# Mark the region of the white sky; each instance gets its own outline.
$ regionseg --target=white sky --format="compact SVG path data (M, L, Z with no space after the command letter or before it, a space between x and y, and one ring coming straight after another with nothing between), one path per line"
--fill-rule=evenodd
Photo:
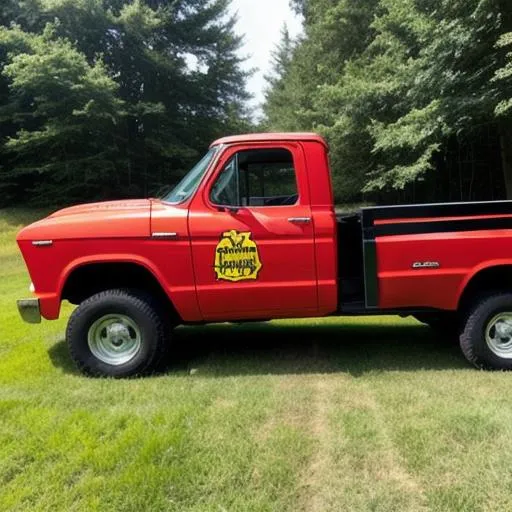
M241 51L243 55L248 57L245 68L258 68L248 83L248 91L254 95L251 105L256 107L255 117L259 117L261 112L259 108L264 98L263 94L266 83L264 76L270 70L271 53L280 39L281 28L285 22L292 37L294 37L301 32L301 21L289 7L289 0L232 0L231 10L238 14L237 33L244 36L245 44Z

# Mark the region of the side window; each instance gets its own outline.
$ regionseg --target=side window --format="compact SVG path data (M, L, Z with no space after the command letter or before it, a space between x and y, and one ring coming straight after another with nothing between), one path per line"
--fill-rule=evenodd
M276 206L293 205L298 201L298 193L296 175L292 154L287 149L277 148L240 151L232 156L230 160L225 164L211 190L211 200L214 204L229 206Z
M214 204L230 206L240 206L240 195L238 162L237 153L224 165L211 191L211 199Z

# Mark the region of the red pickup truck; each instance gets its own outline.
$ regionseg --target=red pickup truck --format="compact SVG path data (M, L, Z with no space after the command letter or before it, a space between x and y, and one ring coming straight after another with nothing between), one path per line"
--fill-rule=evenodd
M435 328L458 335L465 358L481 369L512 369L512 202L457 203L363 208L358 214L335 214L326 142L318 135L281 133L233 136L214 141L205 157L163 198L93 203L63 209L21 230L17 240L31 276L34 298L17 301L21 316L28 322L57 319L63 299L77 305L69 320L66 335L72 357L84 374L121 377L145 373L156 366L172 339L172 327L181 324L337 315L394 314L405 316L411 315Z

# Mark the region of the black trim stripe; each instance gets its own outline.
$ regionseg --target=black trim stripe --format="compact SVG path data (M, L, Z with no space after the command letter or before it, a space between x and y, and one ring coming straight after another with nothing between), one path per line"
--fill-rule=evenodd
M437 221L416 222L406 223L384 224L364 229L364 240L373 240L377 237L400 235L427 234L457 232L508 229L512 229L512 217L506 217L504 218L472 219Z
M363 240L364 275L365 277L364 283L365 287L365 303L367 308L373 308L378 307L378 288L377 265L376 240Z
M430 217L476 216L481 215L497 215L512 214L512 201L490 201L486 202L448 203L413 205L362 208L363 218L363 227L368 227L372 226L375 220L398 219Z

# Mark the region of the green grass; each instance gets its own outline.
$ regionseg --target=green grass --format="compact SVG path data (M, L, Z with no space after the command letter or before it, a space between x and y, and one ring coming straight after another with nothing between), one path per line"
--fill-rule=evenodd
M173 363L166 373L141 380L91 380L78 375L69 359L63 338L68 306L61 320L33 326L22 323L15 309L15 298L27 296L29 279L14 242L16 230L34 213L3 210L0 217L0 510L211 511L477 511L512 510L512 472L510 468L510 441L512 437L512 401L509 394L512 374L478 372L467 365L457 346L445 340L437 340L430 330L412 320L377 318L282 321L267 324L223 325L177 329Z

